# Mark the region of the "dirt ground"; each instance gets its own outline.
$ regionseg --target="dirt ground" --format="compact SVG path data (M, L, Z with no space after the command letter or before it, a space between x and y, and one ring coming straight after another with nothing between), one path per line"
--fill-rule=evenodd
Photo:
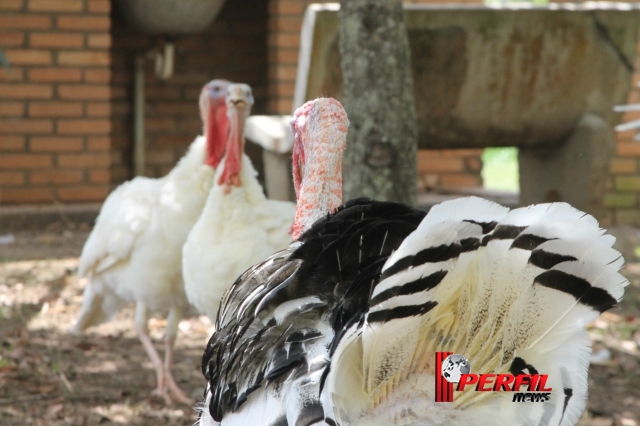
M179 405L167 406L149 395L155 384L155 376L151 364L133 331L133 308L122 310L114 321L89 330L85 336L72 336L68 332L81 306L83 287L76 275L77 258L90 229L89 225L54 223L44 228L14 231L15 242L0 245L0 426L21 425L192 425L197 417L193 407ZM591 364L589 377L590 393L587 408L579 426L640 426L640 257L640 231L632 228L615 228L610 231L619 238L617 245L628 260L623 272L631 281L620 308L604 314L589 327L597 362ZM181 324L176 346L174 377L191 398L199 402L204 385L199 366L203 348L213 328L208 319L191 311ZM161 319L152 319L150 329L158 350L162 350L162 339L165 322Z

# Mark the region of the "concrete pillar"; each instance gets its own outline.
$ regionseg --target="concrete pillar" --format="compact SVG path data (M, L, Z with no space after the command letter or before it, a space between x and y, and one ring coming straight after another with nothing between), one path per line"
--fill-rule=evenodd
M296 201L292 178L291 163L291 153L279 153L263 149L263 156L266 192L269 199L288 201Z
M520 204L525 205L545 202L564 201L581 210L600 218L604 217L603 199L605 194L609 163L614 154L615 137L610 127L601 116L593 113L583 113L572 133L556 148L544 148L540 146L531 148L521 147L519 151L520 183Z

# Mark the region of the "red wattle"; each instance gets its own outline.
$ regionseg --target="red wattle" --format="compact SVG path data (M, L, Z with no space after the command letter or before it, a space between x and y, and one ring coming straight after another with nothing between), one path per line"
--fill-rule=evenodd
M208 113L208 121L206 130L207 157L204 163L214 168L217 168L223 156L225 147L226 135L228 131L229 125L226 113L226 105L210 105Z

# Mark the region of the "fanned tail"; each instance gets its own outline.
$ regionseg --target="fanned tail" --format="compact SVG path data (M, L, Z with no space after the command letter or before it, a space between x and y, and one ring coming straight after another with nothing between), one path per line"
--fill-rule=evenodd
M531 425L574 425L585 407L590 342L584 327L601 313L620 301L628 281L618 272L624 261L612 246L615 239L603 232L594 218L563 203L545 204L511 210L478 198L472 197L447 202L435 207L386 262L380 282L373 289L366 318L361 324L352 324L336 349L323 393L326 417L347 424L360 424L386 415L389 419L398 418L400 408L409 408L418 415L424 408L436 425L438 421L464 424L463 416L486 416L496 423ZM456 392L453 404L433 404L435 351L450 351L469 358L474 373L548 374L547 387L553 388L550 401L534 404L513 404L511 392ZM474 424L473 417L469 417L468 424Z

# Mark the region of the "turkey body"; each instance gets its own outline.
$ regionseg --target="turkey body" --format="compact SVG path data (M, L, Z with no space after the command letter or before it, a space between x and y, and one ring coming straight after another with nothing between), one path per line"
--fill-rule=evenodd
M151 310L165 311L174 308L183 309L187 304L181 273L181 248L203 208L214 177L214 169L204 164L206 153L204 137L200 136L191 145L187 153L169 174L159 179L138 177L119 186L107 197L80 257L79 276L89 278L80 315L73 330L80 331L110 319L125 302L139 302Z
M295 216L295 203L267 199L257 179L257 174L248 156L244 154L244 125L254 101L251 89L247 84L237 83L227 87L226 103L228 120L230 124L225 156L217 170L215 183L208 196L204 210L189 235L183 249L183 273L188 300L199 310L215 321L217 310L224 293L242 272L255 263L264 259L275 251L287 247L291 239L288 232Z
M233 283L239 275L252 265L266 258L276 251L287 247L291 240L288 232L295 214L295 203L267 199L256 177L257 173L248 157L243 154L240 174L241 186L230 186L230 193L225 193L223 186L216 184L210 191L203 211L189 235L183 249L183 270L186 294L190 303L215 321L217 310L224 293ZM224 161L216 173L216 181L224 172Z
M225 295L216 323L217 331L211 338L203 358L203 370L208 386L200 425L372 425L575 425L586 403L590 342L584 326L621 299L627 281L618 272L624 261L612 247L614 238L604 233L593 218L561 202L511 210L475 197L447 202L433 208L427 215L408 206L360 199L351 202L315 224L287 248L245 272ZM512 403L512 392L455 392L454 403L435 403L434 355L439 351L453 352L468 357L474 373L549 374L547 385L553 389L549 402L534 404Z

